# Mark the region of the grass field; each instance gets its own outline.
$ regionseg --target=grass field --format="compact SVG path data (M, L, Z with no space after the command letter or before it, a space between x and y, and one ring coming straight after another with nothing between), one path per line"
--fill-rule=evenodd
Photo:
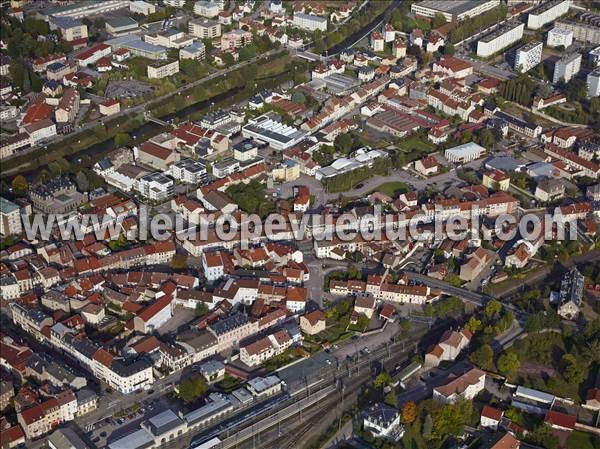
M430 153L428 152L433 152L436 148L434 144L428 141L421 138L417 135L413 135L405 139L400 140L397 144L402 150L409 152L416 150L416 151Z
M372 191L379 191L393 198L394 198L400 194L407 192L411 189L405 183L399 182L389 182L380 185Z

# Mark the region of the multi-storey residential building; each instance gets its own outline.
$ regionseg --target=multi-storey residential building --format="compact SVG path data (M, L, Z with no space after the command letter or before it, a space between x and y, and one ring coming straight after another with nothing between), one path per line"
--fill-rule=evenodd
M185 59L204 60L206 57L206 49L204 44L202 41L198 41L179 50L179 59L181 60Z
M570 5L570 0L550 0L552 1L541 2L539 6L528 12L528 18L527 27L531 29L540 29L546 24L553 21L568 12Z
M280 354L292 345L292 340L286 330L280 330L276 332L260 339L254 342L240 347L240 360L248 366L252 367L259 365L267 360Z
M425 0L411 4L411 12L418 16L428 18L433 18L438 14L442 14L447 22L456 22L461 21L467 18L476 16L488 11L496 7L500 4L500 0L471 1L473 0L461 1L431 0Z
M140 145L138 149L134 148L134 153L136 153L136 159L140 164L148 166L158 170L166 171L174 163L179 160L179 153L169 148L164 147L151 141L147 141Z
M557 84L561 79L565 82L569 82L579 71L581 67L581 63L582 57L580 53L574 53L569 55L565 55L559 60L555 64L552 83Z
M13 322L27 332L34 336L37 340L41 341L45 339L45 338L41 331L44 327L53 325L53 319L38 309L27 309L16 303L12 303L10 306Z
M127 360L115 357L105 349L101 348L92 355L92 371L97 378L106 383L112 388L124 394L132 393L152 384L154 380L152 363L143 357Z
M45 119L34 123L28 124L20 129L29 136L29 141L32 146L36 145L41 142L46 141L57 135L56 129L56 125L49 119Z
M477 55L481 57L489 57L520 40L522 38L524 29L524 24L519 22L510 22L479 40L477 44Z
M184 159L174 163L171 167L171 175L174 179L185 183L198 184L205 181L207 178L207 171L205 166L201 163L192 159Z
M547 39L547 46L552 48L562 46L567 49L572 43L573 41L573 32L568 30L563 29L558 27L556 27L548 32Z
M600 28L597 23L588 23L569 20L556 21L556 27L573 32L573 38L576 40L589 43L596 45L600 44Z
M247 316L241 313L235 313L235 314L225 317L210 325L208 327L209 332L217 339L217 351L220 352L226 349L234 348L239 346L239 342L245 338L256 333L258 330L258 321L250 322Z
M524 73L535 67L541 62L543 45L542 42L536 41L531 41L517 50L516 55L514 68L517 71Z
M64 89L63 95L55 111L55 118L57 123L66 123L73 122L75 119L79 110L80 98L79 92L75 89L71 88Z
M155 79L159 79L174 75L174 74L179 73L179 60L167 61L159 61L161 60L150 63L147 67L147 74L148 78Z
M243 47L252 43L252 33L249 32L242 29L236 29L222 35L221 38L221 50L237 48Z
M301 13L294 13L293 20L293 26L295 26L312 32L316 30L327 31L327 18Z
M194 3L194 13L198 15L210 18L216 17L223 8L221 2L214 1L210 0L201 0Z
M189 21L188 26L188 30L190 34L196 37L203 39L212 39L221 36L221 24L217 21L211 20L204 18L199 19L193 19Z
M160 172L154 172L143 176L136 181L136 190L143 196L154 201L159 201L167 199L174 194L174 181Z
M473 367L471 370L457 377L451 377L449 382L444 385L433 388L433 399L443 403L454 403L459 400L472 400L478 393L484 389L486 373Z
M600 96L600 67L589 73L587 77L588 97L589 98Z
M88 30L86 25L79 20L67 17L51 17L49 24L51 30L59 30L63 39L67 41L74 41L88 37Z
M16 234L20 234L22 231L22 226L20 213L20 209L18 205L0 196L0 235L5 236Z

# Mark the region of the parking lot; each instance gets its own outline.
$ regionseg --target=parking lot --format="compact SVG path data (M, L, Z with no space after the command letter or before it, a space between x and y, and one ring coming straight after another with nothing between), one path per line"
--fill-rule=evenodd
M117 80L115 81L110 81L106 89L105 96L109 98L117 98L124 99L142 96L153 91L153 87L149 84L140 81L128 80Z

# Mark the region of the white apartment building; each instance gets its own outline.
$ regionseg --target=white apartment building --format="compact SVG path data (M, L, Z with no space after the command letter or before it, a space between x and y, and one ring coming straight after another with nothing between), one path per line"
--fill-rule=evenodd
M600 96L600 68L596 68L595 70L589 73L587 77L588 97L589 98Z
M137 180L135 189L143 196L151 200L157 201L164 200L173 195L174 191L174 181L160 172L154 172L143 176Z
M70 42L76 40L86 38L88 37L88 31L87 26L78 20L67 17L52 17L49 24L51 30L59 30L63 39Z
M561 59L556 62L554 69L553 78L552 82L555 84L559 82L563 78L564 82L568 82L580 71L582 58L581 54L577 53L572 54L563 56Z
M171 76L179 72L179 63L178 59L173 61L156 61L152 63L147 66L147 74L148 78L160 79L166 77Z
M215 38L220 36L222 31L221 28L221 24L217 21L211 20L204 18L194 19L189 21L188 26L188 32L192 35L199 38L204 39L210 39Z
M131 2L129 6L130 12L139 14L146 15L152 14L156 12L156 5L140 0L136 0Z
M314 31L318 29L322 31L327 31L327 24L328 22L326 18L302 13L295 13L293 17L293 26L310 31Z
M494 8L500 4L500 0L474 1L458 1L436 0L426 0L411 4L411 12L418 16L429 18L434 18L437 13L443 15L447 22L457 21L461 21L467 18L477 16Z
M199 162L188 158L176 162L170 167L171 175L175 180L186 183L197 184L205 180L207 176L207 171L205 166Z
M141 360L134 361L126 364L120 360L112 360L111 366L107 366L97 359L95 354L92 365L92 369L95 376L106 383L112 388L124 394L128 394L142 389L147 386L151 386L154 380L153 375L153 369L152 365Z
M489 57L520 40L522 38L524 30L524 23L513 22L505 25L481 39L477 42L477 55L481 57Z
M540 29L546 24L567 13L570 6L570 0L552 0L550 1L542 2L539 6L530 11L528 15L528 20L527 27L530 29Z
M46 119L28 125L22 128L24 132L28 134L30 139L30 143L32 146L37 144L42 141L49 139L57 135L56 126L50 119Z
M202 0L203 1L197 1L194 5L194 13L201 16L205 17L210 18L216 17L222 9L219 2L206 1Z
M0 235L5 236L16 234L20 234L22 231L22 226L20 214L20 209L18 205L0 196Z
M204 60L206 56L206 51L205 46L202 41L198 41L193 44L184 48L180 49L179 54L179 59L181 60L185 59Z
M542 42L536 41L532 41L517 50L514 69L522 73L528 72L528 71L536 66L541 62L543 45Z
M548 32L547 39L547 46L552 48L562 46L565 48L569 47L573 41L573 32L571 31L556 27Z

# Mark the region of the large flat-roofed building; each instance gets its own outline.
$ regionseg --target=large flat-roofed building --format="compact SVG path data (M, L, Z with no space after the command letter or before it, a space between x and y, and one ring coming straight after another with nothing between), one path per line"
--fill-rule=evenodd
M519 22L511 22L484 37L477 42L477 56L484 57L489 57L518 41L522 38L524 30L524 24Z
M124 35L105 41L106 44L111 46L112 51L115 51L122 47L127 50L134 56L139 56L154 60L167 59L167 49L162 46L149 43L142 40L142 38L136 35Z
M4 236L21 233L22 227L20 213L20 209L18 205L0 196L0 235Z
M127 0L107 0L100 2L87 0L73 3L74 4L43 9L37 13L37 17L43 20L48 21L52 17L67 17L79 19L109 12L128 7L130 2Z
M573 32L557 27L556 27L548 32L547 39L546 43L548 47L554 48L555 47L562 46L565 48L569 47L573 41Z
M211 20L204 18L198 19L193 19L189 21L188 26L188 32L192 35L202 39L210 39L218 37L221 35L221 24L217 21Z
M559 60L555 64L552 83L557 83L563 78L565 82L569 82L579 71L581 67L581 63L582 57L580 53L574 53L569 55L565 55Z
M467 18L476 16L492 9L500 4L500 0L489 0L485 1L475 0L456 0L452 1L444 0L426 0L417 3L413 3L411 7L411 12L418 16L429 18L433 18L437 14L442 14L445 18L447 22L463 20Z
M293 19L293 25L299 28L305 29L310 31L314 31L318 29L322 31L327 31L327 19L323 17L317 16L301 13L295 13Z
M167 61L162 61L158 60L160 61L155 61L147 66L147 74L148 78L155 79L159 79L174 75L179 72L179 60Z
M539 29L548 23L567 13L570 6L570 0L552 0L550 1L542 2L539 6L535 8L528 13L528 18L527 27L530 29Z
M541 62L543 45L542 42L536 41L532 41L519 48L516 53L515 64L514 68L521 73L524 73L536 66Z
M277 114L271 113L267 113L249 121L242 129L242 135L246 138L251 138L269 144L273 149L282 150L292 147L301 141L305 137L305 133L291 126L281 123L280 118Z
M155 33L147 34L143 37L147 43L168 48L175 48L179 49L192 44L194 41L194 37L186 34L184 32L174 28L172 28Z
M458 163L463 163L472 161L478 159L486 152L485 148L484 148L479 145L471 142L452 148L446 150L444 155L447 160L451 162Z
M341 74L335 73L325 77L323 80L327 86L328 91L339 95L348 93L359 86L360 84L359 80L356 78Z
M129 17L118 17L106 21L105 26L107 32L112 36L119 36L133 33L139 30L138 22L133 19Z
M152 14L156 12L156 7L154 4L140 0L136 0L131 2L129 6L130 12L138 14L147 15Z

